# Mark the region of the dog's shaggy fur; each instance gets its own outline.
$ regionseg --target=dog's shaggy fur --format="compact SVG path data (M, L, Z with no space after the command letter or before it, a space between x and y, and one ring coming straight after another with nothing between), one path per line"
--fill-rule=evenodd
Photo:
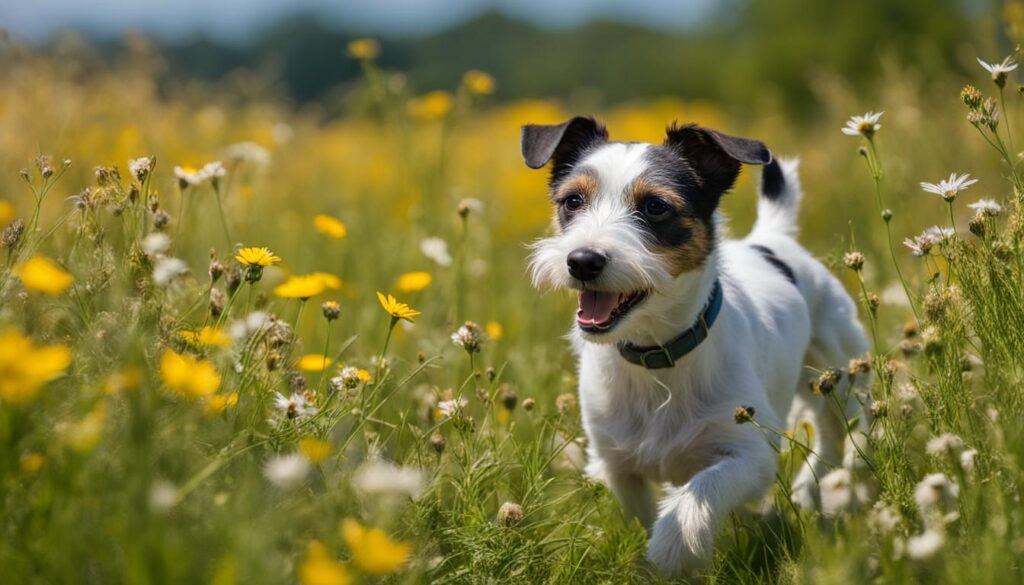
M751 407L761 425L780 430L807 418L814 426L813 455L794 480L793 499L802 506L817 505L817 479L841 461L846 425L823 397L810 395L809 384L819 371L864 355L868 348L854 303L839 281L795 240L800 191L796 162L775 160L761 142L733 137L697 126L670 127L662 144L613 142L595 119L578 117L559 125L523 127L522 152L529 167L551 166L550 191L556 206L554 235L536 242L530 264L536 286L579 290L581 307L570 339L578 356L580 405L588 443L587 474L606 482L629 517L639 518L650 531L648 558L667 576L695 573L711 559L716 529L732 508L765 495L775 479L777 460L772 435L733 420L737 406ZM720 314L703 342L666 369L649 369L629 362L619 353L618 345L659 346L694 325L707 304L717 279L725 296ZM741 163L764 165L756 226L743 240L725 240L718 202L739 175ZM850 391L841 393L847 416L864 427L868 420ZM664 484L660 501L655 499L651 483Z

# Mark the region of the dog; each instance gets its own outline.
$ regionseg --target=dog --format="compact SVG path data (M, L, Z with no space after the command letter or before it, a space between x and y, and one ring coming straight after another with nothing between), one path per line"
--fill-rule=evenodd
M666 578L696 574L712 560L716 530L730 511L769 492L777 474L779 431L804 419L814 424L813 453L792 482L792 500L809 508L818 505L817 479L841 462L848 420L866 429L868 414L848 387L836 407L809 389L821 371L865 355L869 347L853 301L838 279L795 240L801 195L796 160L777 160L761 141L736 137L696 125L671 125L662 144L611 141L606 129L591 117L575 117L559 125L523 125L520 146L525 163L534 170L550 165L549 193L555 209L552 235L535 242L529 262L534 283L538 288L570 289L578 294L579 306L570 339L578 361L579 402L587 443L586 474L607 484L628 518L638 518L649 531L648 558ZM742 240L725 239L720 200L733 186L743 165L763 165L756 225ZM737 407L759 424L738 424ZM660 502L655 499L653 484L664 485Z

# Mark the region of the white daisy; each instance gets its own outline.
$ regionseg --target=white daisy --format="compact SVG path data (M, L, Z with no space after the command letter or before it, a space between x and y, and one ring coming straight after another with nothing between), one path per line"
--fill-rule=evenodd
M398 466L383 460L376 460L363 463L354 474L352 482L358 491L369 494L397 494L415 498L422 492L424 483L422 472L415 468L404 466Z
M444 239L437 237L430 237L423 239L420 243L420 249L424 256L443 267L447 267L452 265L453 261L448 249L448 244Z
M955 230L953 228L940 226L931 226L924 231L923 235L930 237L938 243L943 243L949 240L955 235Z
M151 171L155 162L155 157L142 157L129 160L128 165L129 170L133 176L140 181L144 181Z
M201 184L205 179L200 169L186 165L187 166L175 166L173 172L178 179L181 186L193 186Z
M1013 56L1008 56L1000 63L988 63L978 58L976 59L982 67L991 74L993 80L1000 88L1004 85L1006 80L1007 74L1017 68L1018 64L1014 61Z
M283 418L292 419L299 419L317 414L317 408L308 401L302 394L294 393L289 397L286 397L282 394L278 392L275 396L274 406Z
M925 256L931 253L931 249L938 243L930 234L925 233L920 235L904 239L903 245L911 250L912 254L917 257Z
M999 203L991 199L981 199L967 206L985 216L992 217L1000 215L1003 209Z
M970 186L977 183L977 179L971 179L969 174L958 175L953 172L948 179L933 183L921 182L920 186L924 191L940 195L945 201L953 201L960 191L964 191Z
M227 172L220 161L213 161L203 166L199 173L203 181L204 180L216 180L226 176Z
M165 257L158 260L153 271L153 280L156 285L163 286L168 284L177 277L189 271L188 265L182 260L177 258L169 258Z
M263 470L264 476L275 486L286 489L300 485L305 479L311 469L311 465L307 459L297 452L286 455L275 455L266 460Z
M447 400L442 400L437 403L437 408L444 417L451 417L469 402L464 398L459 397Z
M882 126L877 122L885 112L868 112L861 116L853 116L846 122L846 126L840 130L845 134L851 136L855 136L862 135L867 138L871 138Z

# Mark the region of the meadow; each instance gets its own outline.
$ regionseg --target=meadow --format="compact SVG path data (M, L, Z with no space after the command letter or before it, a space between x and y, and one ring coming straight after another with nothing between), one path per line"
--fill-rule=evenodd
M346 48L365 73L359 84L320 103L292 108L257 74L239 73L213 83L155 84L162 57L140 37L115 58L102 58L75 44L44 53L10 42L0 55L0 497L0 574L4 583L529 583L658 583L647 561L645 529L624 520L609 490L581 474L584 444L575 397L574 363L564 339L575 305L571 296L535 291L526 274L527 244L550 229L545 175L522 165L518 140L521 123L557 123L591 105L540 100L496 102L502 88L486 71L470 71L450 90L417 94L403 75L375 65L382 46L366 38ZM616 139L660 141L667 123L678 119L764 140L775 152L802 158L801 240L839 275L857 297L875 349L864 360L821 373L818 390L827 401L836 376L872 369L875 384L861 399L874 415L864 465L824 476L821 513L790 506L787 481L805 456L813 427L761 430L783 436L773 510L739 510L722 529L709 583L1018 583L1023 580L1024 522L1020 500L1024 359L1024 185L1015 143L1024 142L1018 75L1008 64L994 73L974 65L975 77L928 80L892 64L871 88L852 88L838 78L822 76L812 86L825 111L793 124L770 95L748 116L676 97L592 108ZM742 235L754 219L757 170L747 170L725 204L732 233ZM841 132L849 116L871 110L885 114ZM971 175L966 179L926 190L952 173Z

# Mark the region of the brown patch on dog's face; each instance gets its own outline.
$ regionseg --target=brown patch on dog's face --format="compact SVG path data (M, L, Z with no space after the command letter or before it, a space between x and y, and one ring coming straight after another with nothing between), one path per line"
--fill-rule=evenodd
M710 253L713 245L713 225L710 218L701 215L687 194L650 178L642 176L633 181L626 193L627 200L636 213L639 222L653 236L652 249L665 260L668 270L674 277L701 267Z
M598 185L598 180L596 176L588 172L580 172L564 180L552 191L551 197L557 208L556 219L559 230L564 229L571 221L574 215L584 210L588 205L592 203L597 195Z

